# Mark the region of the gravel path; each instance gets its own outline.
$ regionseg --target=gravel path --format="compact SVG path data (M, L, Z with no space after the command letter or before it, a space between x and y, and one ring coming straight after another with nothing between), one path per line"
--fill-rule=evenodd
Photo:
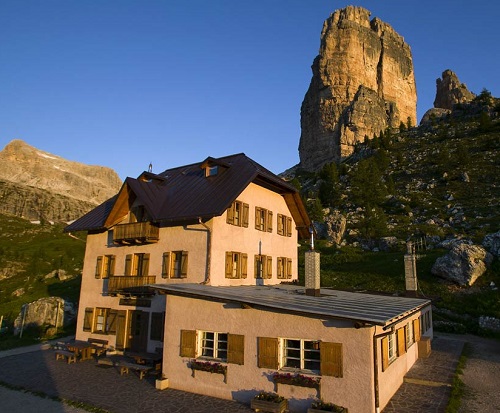
M460 339L470 343L472 354L469 355L461 378L466 387L459 413L496 413L500 412L500 341L467 335L465 336L453 336L457 339Z

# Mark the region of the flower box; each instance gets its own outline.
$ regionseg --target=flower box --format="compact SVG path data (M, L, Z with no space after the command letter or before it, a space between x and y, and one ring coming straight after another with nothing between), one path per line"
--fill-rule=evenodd
M167 378L162 378L160 379L156 379L155 385L156 389L161 390L168 388L169 384L169 379Z
M216 373L224 375L224 382L227 383L227 366L221 364L216 362L207 362L196 360L190 360L189 366L192 371L192 377L195 377L195 370L203 371L211 373Z
M348 413L348 409L344 407L331 403L327 403L322 401L315 401L317 402L313 402L312 407L307 409L307 413L323 413L327 412L334 413Z
M281 396L275 395L268 393L261 393L254 398L251 402L251 407L254 411L258 412L260 411L274 413L281 413L285 411L288 407L288 401ZM261 397L261 399L258 398Z
M278 383L292 385L313 388L319 388L321 377L314 377L306 376L301 374L281 373L278 372L273 374L273 382Z

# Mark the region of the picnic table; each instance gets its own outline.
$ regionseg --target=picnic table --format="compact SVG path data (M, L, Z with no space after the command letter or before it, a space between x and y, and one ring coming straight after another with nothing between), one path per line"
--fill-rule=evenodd
M92 359L92 345L86 341L75 340L67 343L66 345L68 350L74 352L75 356L79 357L81 362L82 361L88 360Z
M137 352L129 351L125 351L125 355L134 359L137 364L142 365L149 365L154 366L156 370L160 370L161 368L162 355L157 353Z

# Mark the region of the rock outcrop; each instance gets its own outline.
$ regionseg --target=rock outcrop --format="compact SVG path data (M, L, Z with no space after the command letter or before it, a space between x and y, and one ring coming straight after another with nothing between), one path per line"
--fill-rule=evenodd
M484 240L483 238L482 246L495 257L499 258L500 256L500 231L498 231L498 232L485 235Z
M352 153L356 143L364 141L365 137L372 138L388 127L399 127L401 120L406 124L409 117L412 124L416 124L416 91L411 50L402 37L389 25L376 18L370 21L370 11L360 7L349 6L343 9L335 11L324 23L319 54L315 59L312 66L313 77L301 107L301 135L299 147L300 167L310 171L316 171L325 163L334 161L338 162Z
M96 166L92 166L70 161L35 148L20 140L13 140L0 153L0 213L13 215L32 220L69 221L81 216L97 205L108 199L117 193L122 183L117 174L111 168Z
M437 108L452 110L454 105L460 103L467 103L473 100L475 95L467 89L466 85L460 82L456 74L452 71L448 69L442 73L442 78L438 78L436 81L437 92L436 93L436 97L434 101L434 107Z
M492 256L482 247L475 245L470 245L466 243L460 243L454 245L448 254L437 259L431 270L433 274L463 286L470 286L486 271L487 267L492 261Z

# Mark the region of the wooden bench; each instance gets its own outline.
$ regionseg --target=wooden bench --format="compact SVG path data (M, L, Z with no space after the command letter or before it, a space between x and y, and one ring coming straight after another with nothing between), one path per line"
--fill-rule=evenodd
M108 344L108 340L94 338L90 338L87 340L92 347L92 352L98 356L102 355L102 354L106 353L107 348Z
M130 369L132 369L138 371L140 379L141 381L144 377L152 368L151 366L141 365L133 363L126 362L124 361L120 361L118 365L120 368L120 375L127 374L128 374Z
M63 359L67 359L67 363L69 364L73 362L74 363L76 363L77 359L77 357L75 353L71 351L63 349L58 349L54 351L56 355L56 360Z

